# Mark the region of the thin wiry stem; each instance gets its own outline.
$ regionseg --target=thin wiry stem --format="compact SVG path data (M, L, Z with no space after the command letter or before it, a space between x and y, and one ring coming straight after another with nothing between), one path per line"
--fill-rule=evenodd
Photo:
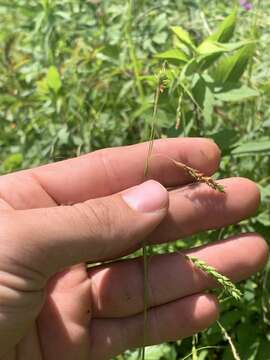
M192 341L192 360L198 360L198 354L196 345L198 340L198 337L196 333L194 336L193 334Z
M257 42L258 35L259 37L258 24L259 18L261 10L261 5L262 1L260 0L258 0L256 8L253 22L252 27L252 36L255 42L256 40ZM254 65L254 58L253 56L249 63L248 72L248 81L249 85L251 84L253 71Z
M217 323L219 327L220 327L221 331L223 334L225 338L228 342L231 348L232 353L235 360L241 360L239 355L232 340L230 336L226 330L221 324L218 320Z
M178 98L178 103L176 113L176 121L175 128L177 131L180 127L182 111L182 107L183 93L181 92Z
M145 358L145 349L147 344L148 326L148 309L149 299L148 278L148 248L146 243L144 243L143 246L143 254L144 282L144 305L143 316L144 320L143 337L143 342L141 358L144 360Z
M157 114L158 104L160 93L160 81L158 78L158 80L155 93L154 101L154 105L152 117L150 135L149 140L149 144L147 157L144 172L144 176L147 177L149 169L149 164L151 156L153 149L154 140L155 134L155 126L157 118Z
M153 149L155 133L155 128L157 117L158 104L160 95L160 93L164 91L164 80L162 80L162 75L164 74L165 64L162 69L159 73L157 77L157 84L154 99L154 105L151 126L148 151L144 172L144 177L148 177L149 168L149 164L151 156ZM145 348L147 343L148 325L148 305L149 301L148 286L148 248L146 243L144 241L143 246L143 251L144 285L144 309L143 314L144 318L143 341L143 346L141 350L141 359L144 360L145 358Z
M140 98L142 104L144 104L145 97L144 95L144 91L140 77L140 72L138 60L136 54L135 46L134 45L131 34L132 18L132 9L133 7L132 0L129 0L128 5L128 18L127 23L125 28L125 32L128 46L130 59L132 63L135 79L136 84Z
M205 346L203 347L197 348L197 352L204 351L202 350L215 349L220 349L223 347L219 346ZM191 357L192 357L192 353L189 354L180 360L186 360Z

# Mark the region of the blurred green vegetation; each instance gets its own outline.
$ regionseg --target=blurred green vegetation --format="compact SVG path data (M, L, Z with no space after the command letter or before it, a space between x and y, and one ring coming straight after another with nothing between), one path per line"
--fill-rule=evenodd
M100 148L135 143L149 138L155 89L149 80L151 76L157 74L161 67L161 62L154 55L172 49L176 44L170 32L170 26L181 26L188 31L196 46L231 13L236 2L209 0L136 0L131 8L128 1L106 0L0 0L0 147L0 170L4 173L74 156ZM257 96L244 96L205 102L203 112L198 111L193 102L184 100L183 106L185 121L181 118L179 129L175 127L179 100L178 91L164 91L160 98L155 132L161 137L184 136L204 136L213 138L222 149L223 157L218 177L241 176L247 177L257 182L262 192L262 205L256 216L237 225L224 229L194 236L188 242L189 246L205 243L241 231L257 231L270 241L270 95L270 58L268 50L270 43L270 0L253 2L253 10L248 12L240 8L238 13L237 26L233 41L256 40L256 49L241 80L242 84L257 92ZM229 300L222 303L221 321L231 336L243 360L270 360L270 293L269 264L265 273L257 275L240 285L244 295L239 304ZM198 359L232 359L231 352L217 325L199 335L197 347L216 346L198 352ZM192 339L186 339L179 342L148 348L147 359L182 359L190 353L192 348ZM153 251L173 251L184 246L187 242L180 241ZM136 359L136 353L131 351L123 355L121 359Z

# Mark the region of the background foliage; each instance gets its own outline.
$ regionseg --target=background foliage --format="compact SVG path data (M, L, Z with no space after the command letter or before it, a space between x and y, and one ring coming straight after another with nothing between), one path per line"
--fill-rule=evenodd
M148 138L154 99L155 87L151 78L160 71L161 62L156 55L174 48L182 48L170 31L170 26L181 26L188 31L196 46L214 30L227 15L231 14L236 3L218 0L136 0L132 7L128 1L106 0L0 0L0 147L0 168L2 173L78 155L99 148L134 143ZM270 58L267 50L269 46L270 0L257 0L249 12L239 7L236 31L232 42L256 40L256 50L250 57L240 84L252 89L253 94L227 92L227 98L213 98L213 87L204 88L204 98L195 95L195 102L184 92L179 113L179 88L172 84L160 97L156 131L159 136L211 136L221 147L223 155L219 176L243 176L256 180L262 191L262 205L257 215L250 220L229 228L195 236L188 240L189 246L196 245L241 231L256 231L262 233L270 242L270 100L269 93ZM238 304L230 300L223 302L221 322L230 334L243 360L270 360L270 308L269 295L270 283L268 279L269 265L264 274L259 274L240 285L245 296ZM217 325L199 335L196 347L213 346L218 348L198 351L197 359L232 359L231 352ZM192 338L174 343L152 347L147 350L147 359L182 359L190 353L192 348ZM179 241L164 248L169 251L186 246L187 242ZM122 359L136 359L136 352L132 351L118 357ZM184 84L194 91L194 79L191 75ZM177 72L180 67L167 64L167 68ZM175 126L180 113L180 127ZM163 246L154 251L165 251ZM194 74L203 74L196 68Z

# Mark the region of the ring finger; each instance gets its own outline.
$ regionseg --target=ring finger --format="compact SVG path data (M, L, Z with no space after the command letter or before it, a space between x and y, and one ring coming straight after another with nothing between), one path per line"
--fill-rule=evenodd
M138 258L134 260L123 261L88 271L92 281L93 316L97 318L113 318L128 317L143 312L143 274L142 260ZM196 294L217 286L214 280L198 269L180 253L153 256L150 260L148 277L149 299L149 306L154 307L169 303L178 299ZM239 281L248 277L263 267L267 259L268 252L266 242L257 234L246 234L186 251L187 254L200 258L234 281Z

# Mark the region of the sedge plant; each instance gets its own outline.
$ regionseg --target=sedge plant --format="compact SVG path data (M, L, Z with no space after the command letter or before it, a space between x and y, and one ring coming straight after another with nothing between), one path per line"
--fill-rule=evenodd
M239 41L235 43L230 42L236 25L237 13L236 8L222 23L216 31L208 36L203 42L197 45L188 33L183 28L176 26L171 28L175 38L175 48L156 55L156 59L161 59L163 63L161 70L154 76L146 76L144 79L155 84L155 90L153 112L150 129L149 144L144 173L146 178L149 174L149 166L152 156L164 156L160 154L153 155L153 143L155 136L158 119L158 103L161 95L168 89L168 93L178 91L178 102L176 112L176 130L181 126L181 120L186 118L185 114L188 102L194 108L198 117L207 122L211 121L216 104L224 101L238 101L258 95L256 91L249 87L241 84L240 79L252 60L255 44L253 40ZM201 260L194 257L187 257L187 261L191 261L194 266L213 278L222 289L224 294L228 295L238 301L241 297L241 293L229 279ZM175 166L185 171L194 183L204 183L213 190L226 196L226 191L223 186L211 177L206 176L198 170L174 159L168 159ZM148 326L147 322L148 300L148 246L144 242L143 247L144 281L144 337L143 346L139 354L140 360L145 360L145 346L147 342L147 332ZM240 359L232 340L222 325L218 323L222 333L228 341L235 360ZM196 342L193 337L192 359L197 359Z

